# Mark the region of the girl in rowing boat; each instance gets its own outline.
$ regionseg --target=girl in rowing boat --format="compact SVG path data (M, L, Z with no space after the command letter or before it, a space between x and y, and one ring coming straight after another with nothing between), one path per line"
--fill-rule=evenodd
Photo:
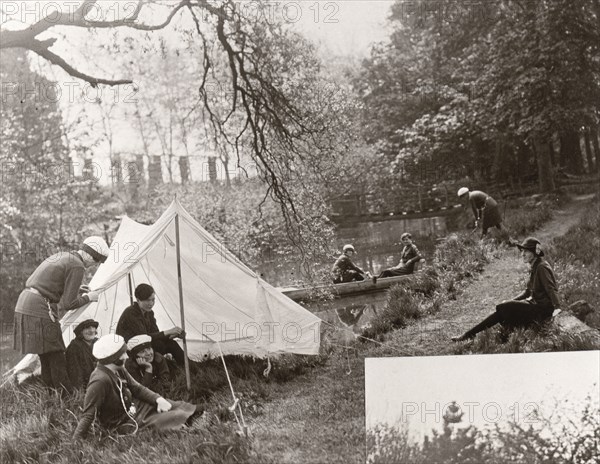
M403 233L401 237L401 241L404 246L401 255L401 259L398 265L389 269L385 270L378 276L373 278L375 282L379 278L391 277L412 274L414 271L415 263L421 260L422 256L419 250L413 242L412 237L410 233Z
M343 246L343 251L334 264L332 270L333 284L366 280L365 279L366 275L370 279L370 274L364 271L352 262L351 257L357 252L353 246L353 245L348 244Z

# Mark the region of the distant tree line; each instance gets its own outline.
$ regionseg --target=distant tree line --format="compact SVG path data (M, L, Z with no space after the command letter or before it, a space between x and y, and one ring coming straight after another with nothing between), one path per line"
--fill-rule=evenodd
M354 84L364 104L364 135L380 155L380 172L386 172L397 182L388 185L436 183L451 179L468 178L479 182L502 181L516 186L520 182L537 181L541 192L554 190L556 175L594 173L598 172L600 107L600 4L594 0L583 0L573 3L567 0L459 2L453 0L411 2L398 1L393 5L390 20L392 31L389 41L375 45Z

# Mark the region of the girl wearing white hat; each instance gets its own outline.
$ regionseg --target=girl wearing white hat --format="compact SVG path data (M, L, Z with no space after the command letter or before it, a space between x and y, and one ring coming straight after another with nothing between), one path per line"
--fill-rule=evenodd
M96 416L101 426L117 433L135 433L140 428L152 427L162 431L169 430L177 430L189 424L194 416L201 413L197 406L189 403L168 400L137 382L123 367L127 357L127 345L121 336L113 334L102 336L94 345L93 354L98 360L98 365L90 377L85 396L82 416L74 434L74 438L85 438Z

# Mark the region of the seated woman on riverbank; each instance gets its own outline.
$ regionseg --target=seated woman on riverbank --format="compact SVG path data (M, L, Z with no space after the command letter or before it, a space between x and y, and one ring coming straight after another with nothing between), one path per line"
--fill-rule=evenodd
M113 334L102 336L94 345L93 354L98 360L98 365L91 375L84 400L83 413L74 434L74 438L85 438L96 416L101 426L115 433L134 433L139 429L151 427L161 431L178 430L191 423L192 419L203 412L195 405L185 402L168 400L137 382L124 368L127 348L123 337Z
M342 254L336 260L332 268L333 284L357 281L364 281L365 276L370 277L369 273L364 271L352 262L351 258L356 252L355 248L351 244L344 245Z
M404 246L401 255L400 261L398 265L389 269L382 271L374 280L381 278L398 276L412 274L414 271L415 264L423 258L420 252L416 246L412 241L412 237L410 233L403 233L401 236L401 241Z
M152 347L152 338L146 334L133 337L127 344L129 358L125 364L126 369L136 381L155 392L161 393L165 390L165 385L171 378L170 370L166 359L159 353L154 351Z
M75 338L70 343L65 352L68 375L74 388L84 388L87 386L90 376L96 365L96 360L92 352L92 347L97 339L97 330L99 323L91 318L83 321L74 328Z
M499 324L508 329L513 329L517 327L522 327L549 320L555 311L559 311L558 289L554 273L548 262L543 259L544 253L541 248L540 241L530 236L517 246L521 251L523 261L531 266L530 276L525 290L512 300L502 302L496 306L496 311L474 327L460 336L451 337L452 341L461 341L473 338L480 332Z

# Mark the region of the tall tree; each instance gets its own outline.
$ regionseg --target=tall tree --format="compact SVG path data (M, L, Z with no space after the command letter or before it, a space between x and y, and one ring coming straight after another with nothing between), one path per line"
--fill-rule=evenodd
M534 161L541 191L552 190L554 170L551 143L555 133L561 133L561 141L569 142L569 135L595 120L600 93L600 61L598 51L600 40L596 2L585 0L574 5L565 0L532 2L501 0L479 4L457 4L449 0L444 0L433 5L427 1L395 3L392 15L393 32L388 46L375 48L371 59L366 61L359 88L367 111L367 137L379 143L382 152L389 146L391 154L398 153L395 164L414 166L412 177L419 176L427 165L442 167L445 174L457 177L468 175L489 179L493 175L517 179L525 173L522 166ZM434 86L437 105L410 106L398 99L398 83L408 72L417 85L409 89L409 96L424 95ZM560 143L563 162L574 169L579 167L577 153L567 153L576 144ZM425 176L429 184L436 181L434 169L432 175ZM396 114L411 116L402 121ZM510 169L503 167L507 163L515 166Z

